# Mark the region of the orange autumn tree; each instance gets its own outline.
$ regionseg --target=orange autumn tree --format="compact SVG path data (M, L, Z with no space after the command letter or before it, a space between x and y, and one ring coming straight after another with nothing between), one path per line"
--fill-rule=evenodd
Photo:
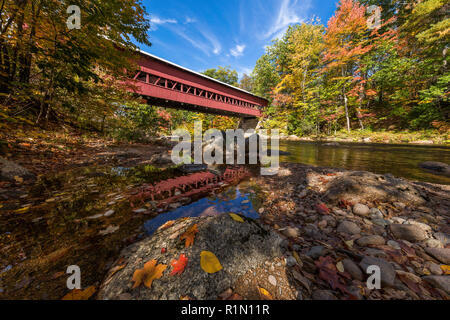
M336 99L341 98L344 105L347 129L349 133L351 129L349 109L350 105L349 101L350 93L355 85L362 85L358 79L360 76L359 64L361 57L368 53L374 46L369 43L370 37L370 31L367 25L366 7L353 0L341 0L334 16L329 20L324 39L325 43L325 52L322 59L324 64L323 71L331 85L335 90L330 93L332 99ZM359 111L357 112L360 117Z

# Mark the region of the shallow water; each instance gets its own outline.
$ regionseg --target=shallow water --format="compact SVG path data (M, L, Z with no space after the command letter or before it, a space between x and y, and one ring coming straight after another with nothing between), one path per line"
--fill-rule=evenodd
M450 163L450 148L441 146L388 145L380 144L339 143L339 146L325 146L323 142L280 141L280 150L289 152L291 154L280 156L280 161L285 162L303 163L312 165L341 168L351 170L361 170L384 174L390 173L395 176L417 181L422 181L443 184L450 184L450 177L438 175L424 171L418 166L421 162L430 161L434 161Z
M244 216L255 219L259 217L257 211L261 205L261 201L250 182L241 182L239 185L229 187L221 193L204 198L173 210L159 215L154 218L147 221L144 225L145 230L148 235L152 234L162 225L168 221L186 217L195 217L210 216L223 213L237 213Z

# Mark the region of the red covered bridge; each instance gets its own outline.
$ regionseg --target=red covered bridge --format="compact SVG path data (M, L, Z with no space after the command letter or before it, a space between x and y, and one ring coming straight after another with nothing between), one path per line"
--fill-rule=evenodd
M134 92L145 98L150 105L180 109L198 112L240 117L249 120L261 116L261 110L268 105L267 100L252 94L246 91L177 65L148 53L141 51L138 63L141 69L134 74L134 84L135 88Z

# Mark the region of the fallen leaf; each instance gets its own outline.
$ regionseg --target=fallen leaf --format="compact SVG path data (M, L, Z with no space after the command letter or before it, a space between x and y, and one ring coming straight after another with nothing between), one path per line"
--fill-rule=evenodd
M19 183L22 183L23 182L23 178L18 176L14 176L15 181Z
M345 271L342 261L339 261L336 265L337 270L342 273Z
M106 235L116 232L119 228L119 226L115 226L111 225L107 227L107 229L99 231L99 235Z
M79 289L75 289L71 291L62 298L62 300L87 300L96 292L96 288L95 286L91 286L83 290Z
M317 212L321 214L326 215L330 214L330 210L325 204L321 203L319 204L317 204L316 207Z
M27 212L30 208L31 207L25 207L20 209L14 210L16 211L14 212L19 214Z
M163 273L167 267L167 265L161 264L157 264L157 260L153 259L144 264L144 268L135 270L135 271L131 280L135 282L132 288L139 287L143 282L147 289L151 287L153 280L158 279L162 277Z
M243 222L245 221L238 215L233 213L229 213L230 217L234 220L238 222L244 223Z
M186 239L185 240L185 246L186 248L190 246L194 243L195 236L198 231L197 224L194 224L194 225L187 229L187 231L180 236L180 240Z
M340 277L337 273L337 269L332 259L329 255L325 257L320 257L318 261L315 261L316 266L319 268L319 278L329 283L330 287L334 290L339 289L342 293L346 293L350 294L346 288L341 281Z
M223 269L218 259L212 252L208 251L202 251L201 254L200 264L202 269L206 272L209 273L215 273Z
M182 296L181 295L180 300L193 300L188 296Z
M352 248L354 244L354 240L347 240L349 241L344 241L345 245L349 248L351 249Z
M442 270L445 275L450 275L450 265L442 265L440 266Z
M174 224L175 221L174 220L170 220L168 221L158 228L158 230L164 230L170 227Z
M299 266L302 267L303 265L303 261L302 263L301 259L296 251L293 251L292 254L293 256L296 260Z
M125 269L126 264L124 264L117 266L113 267L110 271L110 275L108 276L111 276L115 274L117 272L123 269L124 267Z
M272 296L266 289L259 287L259 292L262 298L262 299L267 300L273 300L273 297Z
M183 273L188 261L188 258L183 254L181 254L178 260L174 259L173 261L172 259L171 265L173 268L172 272L169 274L172 276Z

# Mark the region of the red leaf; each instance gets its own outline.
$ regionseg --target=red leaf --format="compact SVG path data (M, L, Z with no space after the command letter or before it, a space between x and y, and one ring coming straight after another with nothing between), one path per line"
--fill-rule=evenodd
M317 204L316 207L317 212L321 214L330 214L330 210L325 204L321 203L319 204Z
M169 274L172 276L183 273L188 261L188 258L183 254L181 254L179 259L177 260L174 259L171 263L171 265L173 268L172 272Z

